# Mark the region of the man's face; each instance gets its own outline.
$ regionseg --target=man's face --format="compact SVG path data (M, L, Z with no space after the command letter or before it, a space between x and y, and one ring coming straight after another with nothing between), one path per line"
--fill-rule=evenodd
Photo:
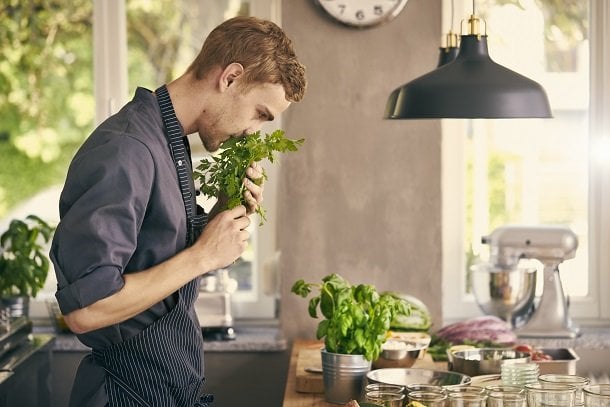
M244 93L243 89L237 81L231 85L226 92L221 95L215 104L202 111L197 121L199 135L202 142L207 151L212 152L216 151L222 143L231 137L239 137L259 131L264 123L272 120L288 108L290 102L286 100L284 88L281 84L258 84L250 88Z

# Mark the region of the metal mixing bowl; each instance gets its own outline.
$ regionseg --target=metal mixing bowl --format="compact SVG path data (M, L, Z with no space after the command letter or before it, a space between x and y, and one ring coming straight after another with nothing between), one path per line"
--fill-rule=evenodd
M486 315L494 315L510 323L514 328L521 325L528 321L533 312L533 308L536 291L536 269L531 267L520 267L508 269L496 268L482 262L471 269L471 282L474 296L479 307Z
M507 363L525 363L530 362L531 358L529 353L517 351L510 348L479 348L475 349L464 350L453 352L453 356L449 368L450 370L472 376L476 376L494 374L500 374L502 364Z
M472 379L468 376L460 373L454 372L416 368L384 368L372 370L366 374L368 383L382 383L406 386L410 384L431 384L441 386L450 386L460 384L469 384Z
M424 345L412 342L394 339L390 339L382 345L382 349L378 359L372 362L372 367L375 369L382 368L405 367L412 367L415 363L427 349L427 345ZM395 346L392 344L401 345L403 346Z

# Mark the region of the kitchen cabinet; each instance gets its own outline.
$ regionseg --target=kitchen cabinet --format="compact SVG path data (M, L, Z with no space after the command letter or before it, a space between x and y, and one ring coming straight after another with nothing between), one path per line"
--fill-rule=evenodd
M54 350L51 368L52 384L51 407L63 407L68 406L73 383L80 361L89 353L84 351L76 351Z
M213 407L248 406L281 406L283 398L289 360L290 355L288 350L283 351L265 352L205 352L206 385L206 391L215 395Z
M214 406L223 407L247 405L258 405L264 401L265 405L274 406L280 406L282 402L289 357L288 351L254 351L250 352L236 351L205 351L206 391L215 395ZM72 384L80 361L89 352L73 351L55 351L53 356L52 375L53 390L51 407L63 407L68 405Z
M34 406L43 407L51 407L51 376L52 344L55 336L49 335L33 335L30 340L3 356L0 366L1 373L0 378L0 407Z
M215 395L214 407L224 407L246 405L259 405L280 406L282 402L290 354L286 343L277 326L237 326L236 331L236 339L231 341L205 341L206 391ZM67 405L76 371L81 359L89 353L89 349L78 341L73 334L57 335L52 362L53 390L51 407L63 407Z

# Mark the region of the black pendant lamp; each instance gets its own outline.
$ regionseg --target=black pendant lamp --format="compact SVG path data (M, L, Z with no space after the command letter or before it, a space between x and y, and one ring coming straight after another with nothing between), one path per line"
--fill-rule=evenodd
M454 5L452 0L451 23L451 29L446 35L446 46L439 47L439 56L437 64L437 68L447 64L447 63L451 62L457 57L459 49L458 46L458 38L457 34L453 33ZM395 111L399 95L400 97L401 88L397 88L392 92L388 98L384 115L384 119L390 119L399 118L393 116Z
M494 62L488 54L487 35L479 35L479 20L474 14L474 0L473 1L473 13L469 20L469 35L461 35L459 51L456 59L394 90L389 96L384 117L388 119L426 119L449 118L548 118L552 117L547 96L543 88L538 83Z
M445 47L440 46L439 51L439 56L437 66L437 68L447 64L448 63L453 61L457 57L459 49L458 46L458 36L453 31L454 27L455 7L454 0L452 0L451 5L451 26L449 31L446 35L445 42Z
M457 47L458 39L457 34L450 31L446 36L447 47L439 47L439 56L437 66L437 68L455 60L458 54L459 50L458 45Z

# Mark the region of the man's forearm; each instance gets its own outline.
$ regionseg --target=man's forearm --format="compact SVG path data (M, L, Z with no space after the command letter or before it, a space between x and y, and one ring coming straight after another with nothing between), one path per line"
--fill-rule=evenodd
M191 256L188 249L166 261L148 269L142 271L124 275L124 287L114 294L90 305L67 314L64 318L67 324L73 332L81 334L115 324L126 320L142 312L170 295L203 272L208 271L196 262L197 256Z

